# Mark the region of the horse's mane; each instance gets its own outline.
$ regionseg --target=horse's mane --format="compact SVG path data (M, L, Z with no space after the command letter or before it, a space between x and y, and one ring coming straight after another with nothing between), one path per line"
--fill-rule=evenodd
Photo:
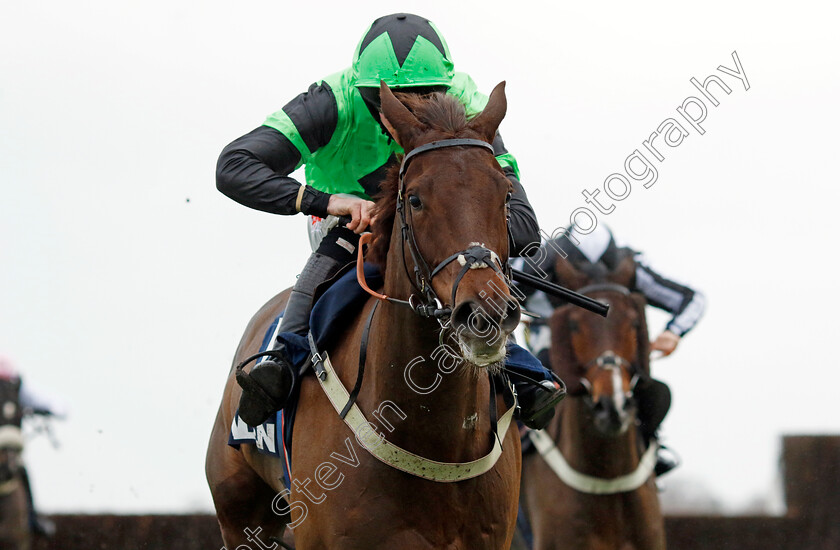
M433 133L433 139L437 140L458 137L479 137L476 135L469 135L468 122L464 105L455 97L442 93L435 93L424 95L408 93L396 93L395 95L414 115L424 125L424 131ZM379 193L374 197L376 221L372 228L374 241L367 255L367 260L377 265L384 272L395 217L399 180L399 164L395 164L387 173L381 184Z

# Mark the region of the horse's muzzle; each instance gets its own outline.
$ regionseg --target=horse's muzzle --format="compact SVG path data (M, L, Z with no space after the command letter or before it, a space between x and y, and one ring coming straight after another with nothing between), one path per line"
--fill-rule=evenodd
M614 436L621 435L628 429L632 416L626 408L620 409L612 398L603 396L593 404L594 423L599 432L607 436Z
M458 305L452 312L451 324L464 357L469 362L479 366L486 366L502 361L505 357L507 336L517 327L521 315L518 304L513 300L505 301L505 308L499 307L494 303L482 305L472 300L468 300Z

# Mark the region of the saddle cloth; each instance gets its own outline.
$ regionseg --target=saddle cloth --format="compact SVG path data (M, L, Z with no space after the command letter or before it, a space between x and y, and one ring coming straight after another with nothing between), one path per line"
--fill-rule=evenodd
M228 444L236 449L242 444L254 444L258 451L280 458L283 464L286 487L290 487L291 455L293 429L299 394L299 385L295 383L286 407L261 425L251 429L236 413L231 426ZM310 319L310 330L319 349L324 349L362 306L370 295L365 292L357 282L355 270L350 270L337 280L317 298ZM267 329L259 351L266 351L276 336L285 343L287 354L297 370L304 365L310 353L309 344L305 336L287 332L276 334L282 316L282 312ZM382 276L374 266L365 264L366 279L371 288L380 288L383 282Z

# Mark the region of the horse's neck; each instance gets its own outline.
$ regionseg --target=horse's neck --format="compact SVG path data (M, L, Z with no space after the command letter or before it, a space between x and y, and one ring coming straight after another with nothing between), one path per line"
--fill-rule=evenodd
M370 329L367 360L370 376L365 378L368 394L378 403L391 402L405 415L405 419L393 424L395 431L384 433L390 441L421 455L443 461L456 461L473 460L490 449L491 444L489 414L489 378L486 372L464 372L467 367L460 365L447 374L454 360L442 350L439 341L440 326L435 320L420 317L407 307L383 302L378 308ZM411 291L401 265L391 262L391 281L386 277L385 294L406 300ZM397 277L393 277L394 270L398 270Z
M605 436L599 433L594 425L591 411L582 397L570 397L565 400L559 426L560 433L557 445L569 464L579 472L598 477L611 478L627 474L638 466L640 459L638 432L633 421L624 434L612 437Z

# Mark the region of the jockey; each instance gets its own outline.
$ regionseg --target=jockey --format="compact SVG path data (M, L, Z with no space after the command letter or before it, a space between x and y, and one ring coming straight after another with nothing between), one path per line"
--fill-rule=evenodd
M310 240L313 230L326 232L301 272L289 298L278 332L307 333L315 289L354 259L360 236L372 222L373 197L377 194L381 180L403 151L388 132L380 117L379 86L382 79L395 91L423 94L439 92L456 96L465 106L468 116L478 114L488 102L468 75L454 71L448 47L442 35L430 21L412 14L392 14L375 20L357 46L351 67L320 80L266 119L263 125L229 144L219 156L216 175L217 188L228 197L251 208L282 215L301 213L310 216ZM288 361L271 357L258 363L249 374L239 370L237 380L244 390L239 405L239 417L250 426L259 425L284 405L292 388L295 374ZM530 243L539 241L537 220L519 179L517 163L497 133L493 144L497 160L514 187L510 205L510 252L513 257L527 249ZM540 384L515 381L522 421L529 424L547 422L565 392L544 368L526 372ZM329 215L353 218L346 226L337 225L325 231L323 219ZM288 176L301 165L305 165L305 184ZM274 342L273 349L284 351L283 342Z
M575 227L568 228L561 236L542 246L539 263L525 261L524 272L544 277L563 286L575 287L571 281L564 280L556 271L556 263L561 250L569 262L591 282L602 282L606 274L614 270L622 259L631 253L635 262L635 270L629 290L644 295L648 304L668 312L671 317L664 329L651 344L650 352L665 357L674 352L682 338L697 324L705 309L705 299L702 293L665 277L652 269L640 253L630 249L618 247L610 230L600 222L589 234L583 234ZM638 403L642 434L648 441L658 440L658 429L670 406L670 391L664 383L652 379L647 383L639 383L634 393ZM528 339L529 348L545 364L549 364L550 330L545 321L551 317L553 310L565 303L558 299L528 288L522 288L528 297L524 308L542 317L530 324ZM678 466L678 459L667 452L660 452L655 471L660 476Z
M64 416L64 410L33 390L30 386L26 385L10 359L4 356L0 356L0 410L2 414L0 418L0 445L17 440L16 445L20 445L22 441L20 430L23 419L29 415L49 415ZM25 467L21 466L20 474L27 498L29 526L32 532L40 536L51 537L55 532L55 526L52 521L37 514L35 507L28 473Z

